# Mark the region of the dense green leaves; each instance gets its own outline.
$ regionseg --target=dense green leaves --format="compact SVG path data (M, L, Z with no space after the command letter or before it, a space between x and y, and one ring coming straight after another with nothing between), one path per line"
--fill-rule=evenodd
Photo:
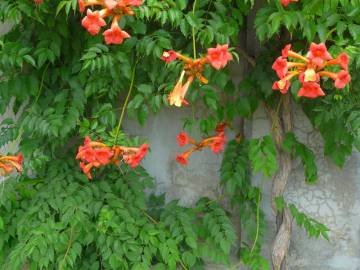
M261 200L261 190L251 183L250 170L249 142L245 140L241 142L233 140L228 143L224 156L221 168L221 184L224 189L225 194L229 195L232 206L239 211L240 220L242 229L242 242L239 248L238 254L240 254L241 262L252 269L260 269L265 270L270 268L268 261L261 255L262 239L265 232L265 223L264 216L260 208Z
M358 8L359 0L347 1L332 0L330 1L322 1L302 0L285 8L280 5L278 1L271 1L274 3L265 6L257 13L255 22L257 35L261 41L274 37L275 34L280 35L285 29L298 37L304 38L309 42L318 39L323 42L330 39L345 41L343 34L350 34L354 40L358 42L359 34L359 17L360 11Z
M276 171L278 167L276 153L276 149L275 144L271 137L272 136L267 135L262 138L256 139L252 139L250 142L249 155L251 162L252 167L254 172L261 172L264 176L269 177L273 176Z
M309 183L314 183L317 179L317 166L316 166L314 153L304 144L299 142L293 133L286 133L285 136L284 140L283 145L284 150L290 153L295 157L299 157L304 167L305 180Z
M9 179L5 184L5 192L0 201L0 208L2 215L0 222L0 246L3 250L0 260L2 269L19 269L26 263L35 269L97 269L100 264L107 269L148 269L153 265L164 265L165 269L173 269L182 264L187 266L202 265L204 258L227 264L231 248L236 238L233 226L225 211L215 202L207 199L200 200L194 209L182 207L173 202L166 205L158 204L156 212L152 217L152 204L145 193L145 188L153 188L153 179L142 169L133 170L122 174L117 170L106 170L104 180L89 184L77 168L62 161L53 163L44 176L49 176L52 180L51 185L46 183L46 177L33 180L22 177L20 183Z

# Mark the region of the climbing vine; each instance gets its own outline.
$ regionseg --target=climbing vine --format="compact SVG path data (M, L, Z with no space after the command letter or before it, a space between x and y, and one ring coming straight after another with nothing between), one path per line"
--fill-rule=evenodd
M236 269L242 264L254 270L285 269L293 220L312 237L330 239L329 228L299 210L295 204L288 203L284 195L294 160L299 159L304 167L304 182L315 184L319 175L313 150L296 136L293 119L294 107L301 108L324 140L324 154L341 167L355 148L360 150L359 90L360 44L360 1L268 0L255 12L255 24L250 26L248 18L255 7L255 0L143 0L2 0L0 4L0 20L10 27L0 40L0 112L15 115L1 121L0 190L0 269L145 269L205 269L208 262L225 265L230 269ZM200 198L193 206L184 206L156 192L156 182L141 165L142 160L150 158L149 152L157 151L146 138L131 136L124 131L124 116L144 125L149 115L170 108L178 110L192 109L192 116L184 120L183 130L173 140L179 144L179 153L174 159L180 167L192 162L191 156L207 148L215 154L223 154L219 184L223 193L217 198ZM272 247L270 260L264 257L263 240L268 225L261 205L265 198L262 184L272 178L271 204L276 220L276 235ZM260 106L266 111L270 124L269 133L258 139L246 136L244 123ZM259 40L262 49L255 55L239 41L239 33L244 33L250 28L246 38ZM247 72L239 84L233 82L229 66L235 69L245 65ZM7 143L19 142L19 152L5 153ZM254 173L261 176L257 184L252 180ZM206 108L206 114L197 114L198 108ZM236 231L235 218L241 229Z

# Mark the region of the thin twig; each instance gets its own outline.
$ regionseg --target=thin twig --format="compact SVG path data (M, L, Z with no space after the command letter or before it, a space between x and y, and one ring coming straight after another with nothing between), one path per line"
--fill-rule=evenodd
M159 222L149 215L145 210L141 209L141 211L152 223L156 224L160 223Z
M70 236L66 252L64 256L64 257L60 263L59 268L60 270L63 269L63 264L67 257L71 247L73 239L73 232L74 228L72 227L71 226Z
M116 133L114 141L114 145L116 145L120 130L121 125L129 99L131 95L132 90L134 86L135 77L136 69L138 62L138 58L135 63L133 68L131 77L131 81L127 95L123 106L122 109L118 124L117 126Z
M193 52L194 58L195 60L197 56L196 51L196 43L195 32L195 28L193 25L192 30L192 34L193 48ZM195 13L197 0L195 0L193 6L193 10L192 10L194 17L195 15Z
M261 198L261 194L259 190L259 192L257 205L256 216L256 234L255 239L253 245L251 249L251 253L253 252L255 248L259 237L260 221L260 208Z
M256 62L254 58L248 55L248 54L245 50L238 46L237 48L236 46L236 48L241 55L254 67L256 64Z
M184 263L183 263L181 259L179 260L180 264L184 270L188 270Z
M46 65L46 66L43 72L42 77L40 84L38 93L32 105L35 105L33 104L37 103L38 100L41 94L44 84L45 75L49 66L50 62Z

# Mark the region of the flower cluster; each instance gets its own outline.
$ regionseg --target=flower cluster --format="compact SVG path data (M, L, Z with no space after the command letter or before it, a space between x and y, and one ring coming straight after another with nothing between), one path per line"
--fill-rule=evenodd
M79 147L76 159L81 160L80 165L82 171L86 174L89 179L93 179L90 172L93 167L97 168L103 166L110 164L118 164L122 161L129 165L133 168L135 168L147 154L149 148L149 144L144 144L139 147L111 146L113 147L107 146L106 144L96 141L92 141L89 137L85 137L84 145Z
M297 2L300 0L281 0L281 4L286 7L287 6L292 2Z
M216 136L209 137L197 143L193 138L189 137L186 132L182 132L177 135L177 140L179 147L183 147L189 144L193 146L186 151L177 155L176 160L179 163L183 165L188 165L188 159L193 152L202 150L207 147L208 147L216 154L220 153L223 149L226 140L225 131L224 133L225 125L219 125L216 129Z
M103 32L104 39L106 44L119 44L123 43L123 40L130 37L130 35L119 27L119 22L123 16L133 16L134 12L132 9L133 6L138 6L142 5L143 0L78 0L78 3L80 12L84 12L87 6L100 6L103 8L100 10L95 10L87 9L87 13L82 22L82 26L92 35L97 35L102 27L106 26L105 18L112 17L112 21L110 29Z
M23 171L22 170L22 164L23 158L22 154L17 155L19 156L0 156L0 174L3 176L11 173L15 170L14 169L19 172Z
M163 60L168 64L174 60L178 59L184 62L184 67L179 79L177 83L172 91L168 97L169 104L179 107L183 104L187 105L188 103L185 99L186 94L191 84L195 78L199 79L201 83L206 84L208 83L208 80L202 76L203 66L206 64L210 64L214 68L218 70L225 67L229 61L233 59L231 54L229 53L227 44L223 45L219 45L215 48L208 48L206 56L198 59L193 59L174 51L168 51L164 52L161 58ZM185 85L182 83L186 74L187 78Z
M324 43L319 44L311 43L309 51L305 57L291 50L291 45L287 45L282 51L282 56L278 57L272 65L272 69L276 71L277 75L280 79L273 84L273 90L279 90L282 94L286 94L291 84L291 80L295 77L297 77L302 86L298 93L298 97L302 96L310 98L314 98L325 95L319 84L321 77L327 77L332 79L336 88L341 89L345 87L350 82L351 78L348 72L347 67L350 59L346 53L342 53L335 59L330 55ZM342 69L336 73L324 69L327 67L337 65ZM289 62L288 57L298 61L293 62Z

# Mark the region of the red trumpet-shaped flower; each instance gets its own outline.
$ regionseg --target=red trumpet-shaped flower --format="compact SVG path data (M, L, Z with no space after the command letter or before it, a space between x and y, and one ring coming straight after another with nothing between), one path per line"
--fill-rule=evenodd
M188 159L190 156L193 151L194 153L194 148L192 148L190 149L185 152L178 154L176 158L176 161L180 164L185 166L188 165Z
M206 138L199 142L197 142L193 139L186 134L188 133L182 132L177 136L177 140L180 147L190 144L193 146L186 151L177 155L176 160L179 163L183 165L188 165L188 160L191 154L196 151L200 151L207 147L208 147L216 154L220 153L223 149L226 141L226 137L224 131L226 125L222 125L217 127L216 131L217 135Z
M177 55L175 51L171 50L169 51L165 51L162 56L161 59L163 60L168 64L173 61L177 59Z
M13 172L14 170L14 169L19 172L23 171L22 170L22 166L23 158L22 154L17 155L19 156L0 156L0 175L4 176Z
M34 3L37 5L41 5L42 4L44 0L34 0Z
M300 0L281 0L281 4L284 6L288 6L291 2L297 2Z
M208 49L208 54L204 57L197 59L193 59L174 51L165 51L162 56L161 59L168 63L169 63L177 59L181 60L184 64L184 67L180 77L172 92L168 95L169 104L179 107L183 104L187 104L185 97L188 90L191 84L196 77L202 83L207 85L208 81L202 74L204 64L210 64L213 68L217 69L224 68L228 62L228 61L232 60L232 55L228 51L228 45L217 45L217 47ZM186 74L187 78L185 85L182 83Z
M315 98L320 96L324 96L325 94L322 90L319 84L315 82L304 82L302 85L301 89L299 90L298 95L299 97L304 96L302 97Z
M351 77L347 70L342 70L338 73L336 73L327 71L323 71L319 72L320 75L326 77L328 77L334 80L334 84L336 88L341 89L345 87L351 80Z
M288 64L286 59L282 57L278 57L274 63L273 62L272 69L275 70L279 78L281 78L285 77L288 72Z
M311 42L310 49L310 50L307 55L307 58L317 65L320 66L324 61L331 60L332 58L332 57L327 50L326 45L323 43L318 44L312 43Z
M182 147L189 143L190 139L190 138L186 132L180 132L182 133L178 134L176 138L179 146Z
M338 57L335 59L331 59L333 60L328 61L323 65L324 67L327 66L336 65L340 65L342 69L346 70L348 69L349 59L348 55L345 53L340 53Z
M207 51L207 57L208 61L212 66L214 68L218 70L224 68L227 64L229 61L233 60L233 59L232 55L228 52L228 44L224 44L226 45L217 45L216 48L209 48Z
M107 146L106 144L96 141L91 141L90 137L85 137L84 145L79 147L76 159L80 160L80 167L90 180L91 178L92 180L91 169L95 167L96 168L110 164L118 164L122 161L128 164L133 168L135 168L147 154L150 145L144 144L139 147L111 146L113 147Z
M122 150L123 160L133 168L137 167L138 165L146 155L148 151L149 147L149 145L148 144L144 144L138 148L130 147L120 147L121 152Z
M193 77L188 77L188 78L185 84L183 84L183 80L185 73L185 71L183 71L179 79L172 92L169 94L168 99L170 105L174 105L178 107L181 107L183 103L184 104L187 105L188 103L185 99L186 94L193 80Z
M130 36L127 32L122 30L118 25L117 19L116 21L115 19L110 29L104 31L103 35L105 39L105 42L107 45L112 44L119 44L123 43L123 40L130 37Z
M221 152L222 151L226 141L226 137L224 132L222 132L217 135L218 136L213 137L212 141L210 142L209 146L214 153L217 154Z
M291 50L291 45L286 45L282 52L282 56L277 58L271 67L276 71L277 75L280 79L273 84L273 90L279 90L282 94L286 94L291 84L291 80L296 77L302 85L298 93L299 98L301 96L309 98L314 98L326 95L321 88L320 83L321 77L328 77L334 80L334 86L339 89L343 88L351 81L351 77L347 70L347 67L349 63L349 58L346 53L342 53L336 58L334 60L327 50L327 49L324 43L318 44L312 43L306 57L303 56ZM325 67L337 65L343 69L336 73L325 70ZM289 61L289 59L294 59L294 62Z
M92 35L98 34L101 28L106 25L105 18L112 17L112 23L110 29L106 30L103 34L106 44L119 44L123 43L123 40L131 36L126 32L121 29L118 24L122 17L123 16L132 16L135 14L131 7L142 5L143 1L141 0L78 0L78 4L80 12L84 12L87 7L92 6L100 6L101 10L92 11L88 8L86 17L82 20L82 24L85 29Z
M89 9L87 11L87 15L83 18L82 22L82 26L92 35L94 35L98 34L101 28L102 27L106 25L106 23L104 19L101 16L99 12L100 11L94 11L94 12Z

